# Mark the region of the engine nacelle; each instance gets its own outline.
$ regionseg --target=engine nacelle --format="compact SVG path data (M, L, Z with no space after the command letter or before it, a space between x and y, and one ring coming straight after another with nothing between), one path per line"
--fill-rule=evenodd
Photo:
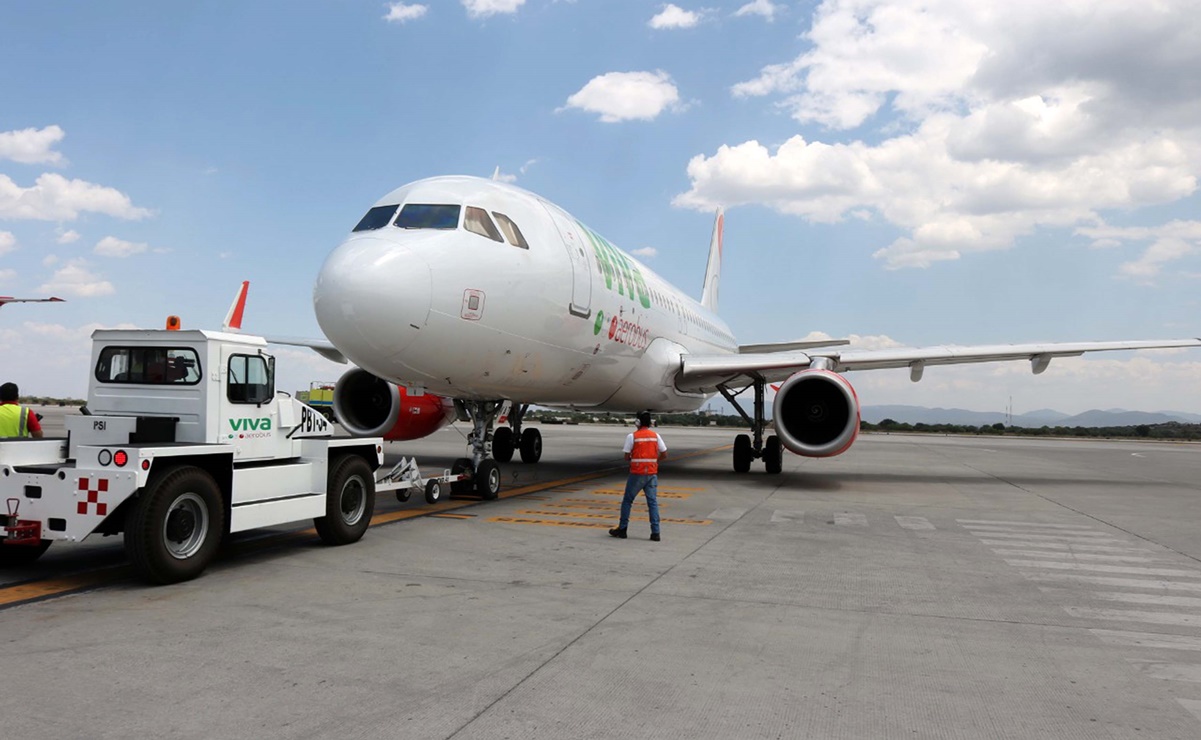
M856 439L860 425L860 406L854 389L842 375L826 370L804 370L794 374L779 387L773 405L773 415L776 432L785 447L796 454L808 457L831 457L846 451Z
M455 420L454 403L443 397L431 394L411 395L404 388L384 380L360 368L354 368L345 373L336 383L333 400L334 415L345 430L355 436L380 436L389 441L403 441L423 438Z

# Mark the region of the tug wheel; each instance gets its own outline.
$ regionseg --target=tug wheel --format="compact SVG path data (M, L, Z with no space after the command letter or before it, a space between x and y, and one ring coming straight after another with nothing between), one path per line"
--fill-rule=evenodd
M224 532L226 511L219 488L209 473L197 467L188 466L173 470L149 484L131 509L125 526L125 548L136 570L149 582L160 584L176 583L194 578L204 570L215 555Z
M333 466L327 490L326 515L314 520L315 527L322 540L328 545L343 545L359 541L368 528L373 514L375 489L372 469L365 459L356 455L349 455L342 458Z

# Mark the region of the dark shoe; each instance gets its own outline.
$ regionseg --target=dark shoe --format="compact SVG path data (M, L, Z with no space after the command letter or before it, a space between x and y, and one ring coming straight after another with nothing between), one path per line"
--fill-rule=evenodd
M609 530L609 534L614 537L623 539L627 538L627 532L625 528L614 528Z
M653 541L657 542L661 541L661 538L659 533L652 533L650 536L650 540Z

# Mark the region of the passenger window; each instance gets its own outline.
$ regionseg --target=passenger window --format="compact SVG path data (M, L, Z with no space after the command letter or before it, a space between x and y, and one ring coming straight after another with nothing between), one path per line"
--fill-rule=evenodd
M394 223L396 227L408 229L428 229L451 230L457 229L461 207L457 205L413 204L406 204L401 210Z
M397 208L396 204L391 205L377 206L370 209L367 213L354 228L353 232L376 230L381 228L388 224Z
M524 249L529 249L529 246L520 230L517 226L510 218L503 214L496 212L491 213L495 218L505 236L512 245Z
M484 209L475 207L467 207L464 222L465 229L469 231L486 237L498 242L503 242L501 235L493 223Z
M274 358L260 355L235 355L230 358L228 369L227 396L229 402L245 404L261 404L270 401L274 395Z

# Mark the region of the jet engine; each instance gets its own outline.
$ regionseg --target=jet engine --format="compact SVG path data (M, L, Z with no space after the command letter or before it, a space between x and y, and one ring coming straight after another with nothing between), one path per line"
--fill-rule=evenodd
M389 441L402 441L418 439L429 435L455 419L454 402L440 396L426 393L418 395L408 393L405 388L386 381L360 368L354 368L345 373L336 383L332 407L336 418L349 433L355 436L380 436Z
M854 389L844 377L831 371L810 369L795 373L779 387L773 405L773 415L776 433L785 447L796 454L808 457L831 457L846 451L856 439L860 425L860 406Z

